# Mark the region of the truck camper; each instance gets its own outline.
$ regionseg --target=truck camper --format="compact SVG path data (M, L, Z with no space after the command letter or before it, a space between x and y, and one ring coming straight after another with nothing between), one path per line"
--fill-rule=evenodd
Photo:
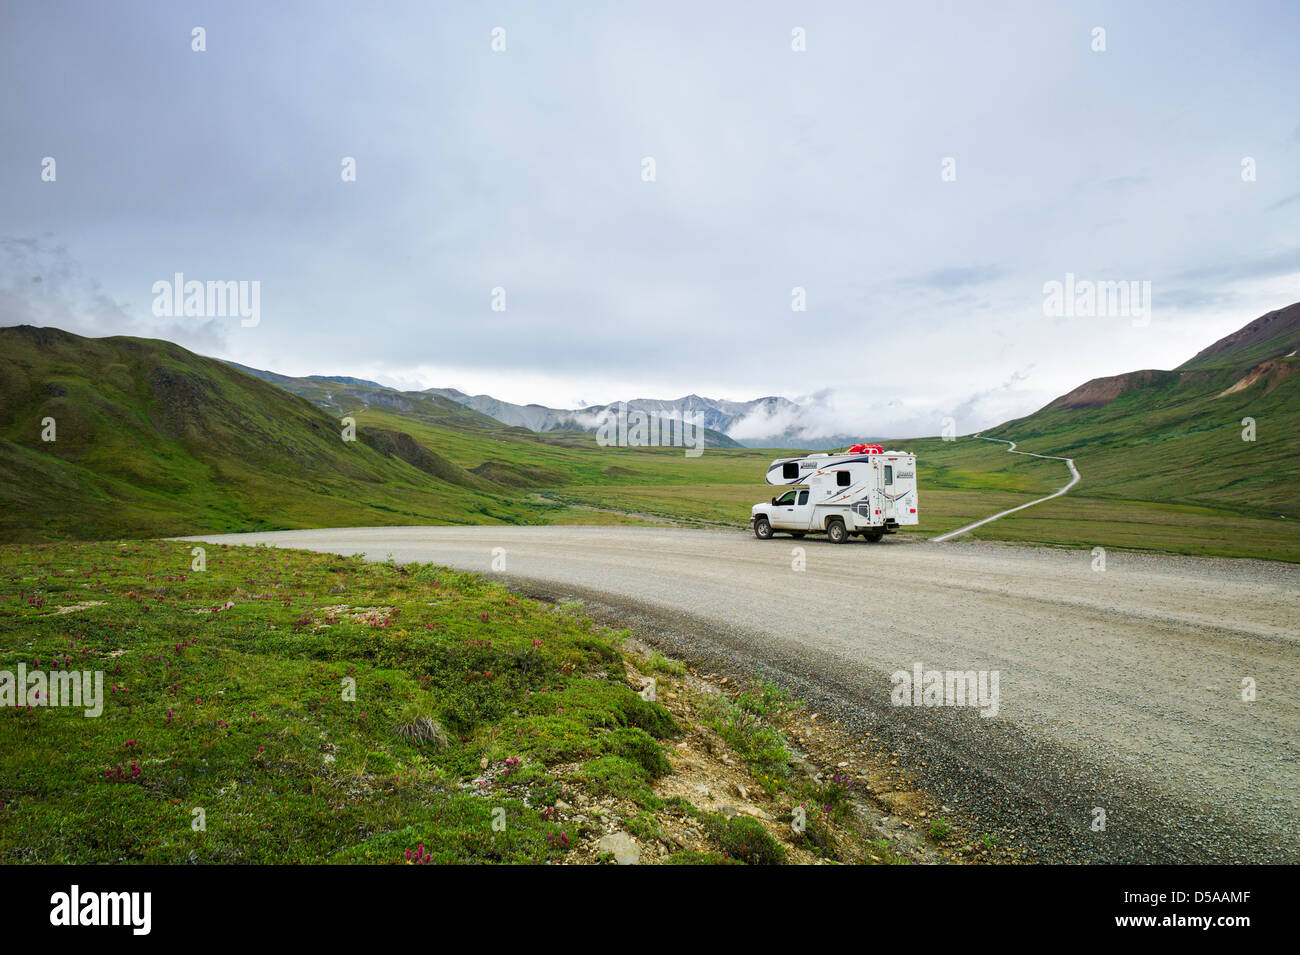
M825 533L832 543L844 543L857 534L874 543L901 526L918 524L918 507L915 454L884 449L878 445L855 445L845 452L817 453L795 458L778 458L767 468L766 483L788 488L767 502L753 506L750 523L757 539L770 540L778 531L800 538L809 533Z

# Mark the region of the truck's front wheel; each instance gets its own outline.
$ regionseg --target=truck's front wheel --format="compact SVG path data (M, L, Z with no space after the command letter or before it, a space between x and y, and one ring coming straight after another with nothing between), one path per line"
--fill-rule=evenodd
M837 544L844 544L848 539L848 534L842 520L838 518L834 518L827 522L826 530L827 536L830 542Z
M761 540L770 540L773 536L773 531L769 521L766 517L757 517L754 523L754 533L756 537Z

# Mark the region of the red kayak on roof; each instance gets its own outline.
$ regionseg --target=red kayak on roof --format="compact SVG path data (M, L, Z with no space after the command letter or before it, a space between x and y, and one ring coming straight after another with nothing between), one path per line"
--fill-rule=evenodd
M853 454L879 454L883 453L883 447L879 445L855 444L850 447L848 453Z

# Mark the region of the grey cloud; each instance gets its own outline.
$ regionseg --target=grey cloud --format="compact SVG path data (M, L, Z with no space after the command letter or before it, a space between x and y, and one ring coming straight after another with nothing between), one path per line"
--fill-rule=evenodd
M98 281L86 275L80 264L62 245L33 237L0 238L0 325L21 325L53 326L89 337L125 335L166 339L203 354L221 354L228 346L224 328L214 320L168 321L142 317L116 301L102 290Z
M978 429L978 425L973 427L970 423L985 420L986 417L981 408L992 397L1013 392L1019 384L1028 380L1033 365L1016 371L998 386L982 390L967 397L953 408L952 415L956 422L959 432L966 434Z
M1007 274L1004 268L994 265L966 267L951 267L938 269L912 277L904 282L913 286L945 292L950 292L991 283Z
M1251 279L1268 278L1300 272L1300 248L1293 248L1253 257L1236 256L1231 261L1222 261L1177 272L1173 277L1176 281L1195 282L1205 285L1216 285Z
M1294 115L1291 61L1300 7L1262 0L1254 17L1214 7L1189 20L1175 0L1153 0L1126 13L1126 53L1062 55L1078 17L1061 7L1025 4L1006 16L940 2L805 10L808 52L789 50L789 8L772 0L743 4L593 5L579 17L505 0L487 21L475 6L394 0L379 6L233 2L204 9L208 51L189 50L190 15L161 0L112 5L46 0L1 6L0 117L0 215L18 271L0 281L3 313L98 334L154 334L256 367L295 373L333 372L565 406L577 395L598 404L642 394L799 395L816 379L836 392L819 415L874 434L954 402L984 416L1032 410L1026 384L1002 391L1008 373L1040 359L1041 390L1060 395L1085 378L1141 366L1170 367L1207 343L1153 335L1121 348L1080 322L1042 320L1038 288L1068 271L1096 277L1171 276L1154 294L1169 309L1222 303L1221 335L1255 317L1229 287L1244 277L1282 274L1296 262L1277 249L1278 210L1251 210L1205 166L1230 129L1247 141L1276 142L1279 116ZM152 318L150 284L177 271L202 279L262 281L262 323L254 330ZM1170 19L1186 24L1187 41L1255 51L1250 72L1228 59L1195 60L1166 38ZM507 29L507 51L493 54L488 30L498 22ZM58 158L58 182L40 182L39 159ZM341 157L357 158L357 182L340 182ZM807 288L808 312L791 312L791 287ZM507 288L508 311L490 311L491 289ZM958 180L940 181L944 156L958 158ZM657 182L640 180L643 156L657 158ZM991 68L989 49L1016 49ZM827 360L827 339L849 360Z

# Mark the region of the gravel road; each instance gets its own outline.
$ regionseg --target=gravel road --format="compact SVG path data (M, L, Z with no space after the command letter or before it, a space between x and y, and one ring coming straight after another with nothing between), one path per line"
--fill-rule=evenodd
M819 539L758 541L745 532L646 528L477 526L337 529L212 536L194 540L281 546L443 564L489 573L542 596L575 595L672 653L747 676L759 669L847 727L887 741L929 790L967 824L1049 861L1300 863L1300 568L1267 562L1108 554L1105 571L1094 570L1089 552L971 543L911 542L896 538L836 546ZM993 717L970 705L893 705L891 673L932 670L997 671L998 707ZM505 548L505 573L492 574L493 548ZM1256 699L1243 702L1244 680L1254 681ZM805 569L794 569L799 547L806 556Z

